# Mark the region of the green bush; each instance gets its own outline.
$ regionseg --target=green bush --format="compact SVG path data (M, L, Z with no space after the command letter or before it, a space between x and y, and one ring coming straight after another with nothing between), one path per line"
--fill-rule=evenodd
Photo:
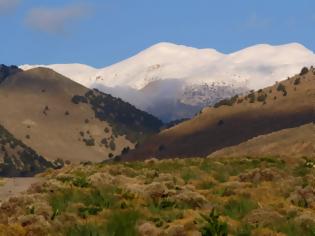
M109 217L106 224L106 231L105 235L112 236L135 236L137 235L136 224L140 217L140 213L134 210L117 210L112 213Z
M72 180L72 184L77 187L84 188L88 187L89 185L88 181L87 181L86 177L78 177Z
M228 201L224 207L224 214L234 219L239 220L241 219L251 211L256 208L257 208L257 203L246 197L241 197L238 199L232 199Z
M202 216L205 221L206 221L206 225L205 225L201 228L201 232L202 236L227 236L228 234L228 228L227 223L223 222L222 223L219 219L219 216L215 210L211 210L213 211L208 215L210 216L202 215Z
M81 207L83 208L79 208L78 211L79 216L85 219L90 215L96 215L103 209L99 207Z

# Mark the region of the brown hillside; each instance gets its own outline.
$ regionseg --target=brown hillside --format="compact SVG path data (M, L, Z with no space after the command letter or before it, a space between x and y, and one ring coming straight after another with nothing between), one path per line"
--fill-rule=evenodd
M223 148L239 144L257 136L266 134L288 128L292 128L315 121L315 71L312 67L309 71L305 69L300 74L279 83L275 85L252 93L245 97L235 97L228 101L224 101L216 105L216 108L206 108L197 116L170 129L163 131L149 140L138 149L123 158L124 160L143 159L153 157L165 158L180 157L206 156L213 152Z
M314 122L310 124L304 125L296 128L292 128L286 129L268 134L259 136L238 145L222 149L211 154L210 157L222 157L251 156L271 156L269 155L284 156L299 157L303 156L310 157L315 156L315 127Z
M114 126L119 128L123 121L114 123L115 119L109 119L111 122L98 118L94 108L89 101L84 103L74 103L73 98L75 95L84 97L87 93L94 95L94 92L49 69L38 68L27 71L18 73L7 78L4 82L0 84L0 123L16 137L35 150L41 155L50 160L54 160L58 158L75 162L82 161L100 161L104 160L110 156L120 154L123 148L135 146L132 142L128 140L122 132L114 132ZM106 106L107 108L111 106L117 107L121 104L130 108L133 112L140 113L146 118L146 114L134 108L130 105L109 96ZM111 116L120 115L120 111L117 111ZM97 107L98 111L102 111L103 108ZM103 101L98 95L98 100ZM139 122L139 126L144 123Z

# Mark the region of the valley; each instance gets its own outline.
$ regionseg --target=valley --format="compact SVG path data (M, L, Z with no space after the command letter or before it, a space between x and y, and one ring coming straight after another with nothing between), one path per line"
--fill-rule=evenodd
M303 67L300 72L283 80L277 81L272 85L252 90L235 87L231 90L226 84L194 85L185 91L186 99L166 107L170 101L166 91L173 97L173 92L182 82L175 80L152 81L139 91L155 98L156 103L149 99L145 101L152 106L147 109L161 117L171 117L172 121L167 123L130 103L114 95L114 90L90 89L49 68L39 67L23 71L14 66L1 65L0 70L0 177L0 208L0 235L10 236L45 235L60 236L103 236L114 235L121 236L138 235L143 236L282 235L312 235L315 230L315 196L314 192L315 144L315 67ZM196 113L192 118L173 119L186 116L192 109ZM126 87L119 91L124 94ZM228 97L220 97L221 92ZM162 110L157 112L155 106Z

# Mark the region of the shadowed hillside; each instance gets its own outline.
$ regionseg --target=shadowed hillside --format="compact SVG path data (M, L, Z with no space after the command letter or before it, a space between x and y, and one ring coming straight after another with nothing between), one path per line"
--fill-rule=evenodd
M102 161L121 153L123 149L132 148L140 139L157 131L162 124L157 118L139 110L119 99L88 89L49 69L38 68L8 76L0 85L0 123L16 137L35 150L49 160L63 159L75 162L84 161Z
M15 176L30 176L38 173L43 171L47 168L53 167L53 164L47 161L41 156L38 155L35 151L28 147L23 143L19 140L18 140L3 127L0 124L0 176L10 177Z
M142 145L136 150L123 158L124 160L145 159L151 157L167 158L178 157L206 156L213 152L223 148L239 144L257 136L266 134L288 128L292 128L307 124L315 121L315 72L314 68L308 69L304 67L300 74L287 79L270 87L250 92L246 97L240 97L236 96L228 100L224 100L218 103L213 107L207 108L194 118L162 132L152 138Z
M8 66L1 64L0 67L0 83L2 83L8 76L18 73L18 72L22 72L22 70L15 66Z

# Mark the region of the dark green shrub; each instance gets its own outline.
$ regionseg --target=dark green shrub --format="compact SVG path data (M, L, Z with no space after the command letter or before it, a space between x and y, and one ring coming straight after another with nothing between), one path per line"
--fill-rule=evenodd
M251 92L251 93L247 95L247 99L248 98L250 103L254 103L256 99L256 96L254 92Z
M137 211L131 210L132 211L126 210L117 210L112 213L107 221L106 228L106 234L104 235L123 236L137 236L138 234L135 226L140 217L140 215Z
M83 140L87 146L95 146L95 140L92 138L88 138L90 139L83 139Z
M308 73L309 71L310 70L306 67L302 68L302 69L300 73L301 77L302 76Z
M113 139L112 139L109 144L110 149L113 151L117 150L116 149L116 145Z
M215 104L214 107L217 108L224 105L228 106L232 106L236 103L238 99L238 95L236 95L228 99L224 99Z
M215 210L211 210L213 211L208 215L210 216L202 215L203 219L207 222L207 224L201 228L201 232L202 236L227 236L228 234L228 228L227 223L223 222L219 220L219 216Z
M86 97L84 96L75 95L75 97L74 95L71 101L75 104L83 103L87 103L88 101Z
M265 102L267 98L267 94L263 93L262 93L258 95L257 100L257 101L261 102Z
M301 81L301 78L299 77L295 79L294 84L295 85L299 85Z
M87 181L86 177L78 177L72 180L72 184L77 187L84 188L88 187L89 185L88 181Z
M235 199L229 200L225 206L224 207L224 214L234 219L238 219L237 220L241 219L246 215L252 210L256 208L257 208L257 203L253 201L249 198L245 197L240 197L239 199Z
M97 215L101 210L102 212L102 208L98 207L93 207L93 206L91 207L83 207L78 209L78 212L79 216L85 219L90 215Z

